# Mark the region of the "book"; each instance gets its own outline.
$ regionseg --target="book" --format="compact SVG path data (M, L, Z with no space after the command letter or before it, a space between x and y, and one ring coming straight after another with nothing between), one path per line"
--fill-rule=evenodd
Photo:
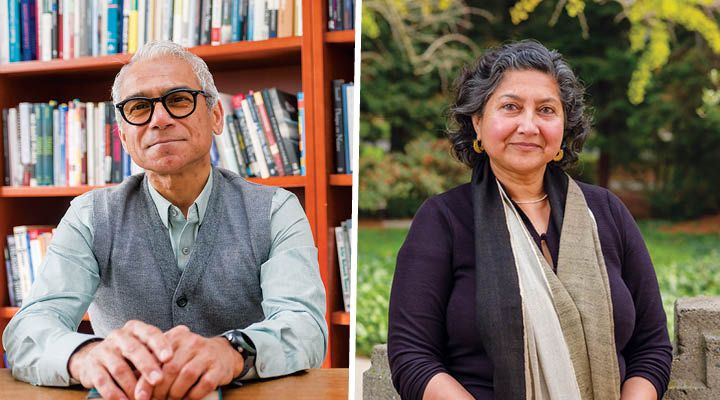
M343 120L343 116L342 87L345 81L341 79L332 80L333 107L334 123L335 147L336 172L340 174L347 173L345 154L344 118Z
M253 93L256 108L262 129L265 135L265 137L269 151L276 169L277 176L285 176L285 171L283 165L283 160L281 159L279 147L269 119L267 112L261 90Z
M298 131L300 139L299 143L300 157L300 167L301 175L306 176L306 162L305 147L306 149L305 138L306 134L305 127L305 118L304 97L304 93L299 91L297 95L298 105Z
M254 100L254 92L250 91L245 99L248 105L248 109L250 113L250 119L247 119L255 126L255 130L251 131L257 136L257 140L262 156L264 164L266 164L270 176L278 176L277 168L264 132L264 130Z
M281 91L276 88L267 89L267 91L277 127L275 131L279 132L279 139L285 150L285 156L290 168L288 175L301 175L300 160L300 138L298 120L298 98L292 94Z
M343 304L346 312L350 312L350 292L351 288L350 281L350 271L351 249L350 235L349 232L350 220L341 222L341 226L334 228L338 260L338 266L342 292L343 296Z

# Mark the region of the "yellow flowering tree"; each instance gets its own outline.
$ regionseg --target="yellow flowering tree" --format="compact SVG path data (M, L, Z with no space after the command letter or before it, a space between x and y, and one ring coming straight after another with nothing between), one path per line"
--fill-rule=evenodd
M643 101L653 73L663 67L668 61L671 51L671 35L675 26L680 26L703 37L714 53L720 54L720 28L717 21L717 13L720 8L720 3L716 0L615 0L624 8L621 16L628 19L631 25L629 34L631 51L641 53L626 94L632 104L638 104ZM551 20L551 24L557 21L557 17L564 8L569 16L577 17L583 29L583 34L587 35L588 29L584 16L585 0L559 0L556 7L556 12ZM518 0L510 11L512 22L516 25L529 18L529 14L535 10L542 0Z

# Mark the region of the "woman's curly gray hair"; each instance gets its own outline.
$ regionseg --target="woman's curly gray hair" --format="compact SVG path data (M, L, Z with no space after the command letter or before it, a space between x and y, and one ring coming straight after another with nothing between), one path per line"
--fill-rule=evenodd
M584 88L560 53L554 50L551 51L535 40L524 40L507 44L487 51L474 65L465 68L455 83L456 91L455 103L451 107L449 114L450 126L447 133L452 144L452 153L458 160L472 168L479 160L482 155L473 151L472 142L477 138L472 121L472 115L481 115L488 100L499 85L506 71L534 70L546 73L553 77L558 84L565 117L563 137L561 146L564 151L564 158L558 162L552 161L565 170L576 163L590 129L590 118L587 114L584 102Z

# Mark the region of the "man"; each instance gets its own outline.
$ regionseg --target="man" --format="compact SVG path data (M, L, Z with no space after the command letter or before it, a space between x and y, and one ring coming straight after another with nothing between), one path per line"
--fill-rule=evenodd
M321 365L327 346L327 327L324 319L325 299L309 224L296 197L286 190L252 184L229 172L211 168L209 153L213 136L223 129L223 111L210 71L201 59L169 41L146 44L117 75L112 90L123 146L145 173L131 177L118 186L92 191L73 200L57 231L29 298L4 332L3 341L14 377L36 384L61 386L76 383L97 388L105 399L202 398L215 388L238 379L277 376ZM96 337L75 332L88 306Z

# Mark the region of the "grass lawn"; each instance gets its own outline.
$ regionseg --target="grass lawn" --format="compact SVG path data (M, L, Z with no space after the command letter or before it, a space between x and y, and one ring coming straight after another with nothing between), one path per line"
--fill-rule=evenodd
M703 295L720 295L720 234L694 235L662 232L661 228L670 225L667 221L643 221L639 224L654 263L663 298L665 310L668 316L668 326L672 338L674 314L673 306L676 298ZM387 333L387 312L389 292L395 265L396 254L407 233L406 229L361 228L358 232L358 242L357 351L357 355L369 355L373 345L385 342Z

